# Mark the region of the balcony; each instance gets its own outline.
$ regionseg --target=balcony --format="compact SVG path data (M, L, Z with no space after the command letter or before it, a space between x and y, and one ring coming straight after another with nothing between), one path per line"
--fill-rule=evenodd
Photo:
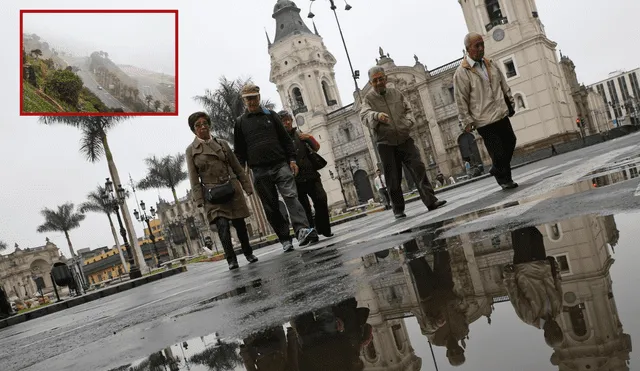
M508 24L508 19L505 17L501 17L493 20L485 26L487 32L489 31L496 26L501 25Z
M301 113L305 113L308 112L307 106L305 104L304 106L300 106L296 108L293 110L293 114L294 116Z

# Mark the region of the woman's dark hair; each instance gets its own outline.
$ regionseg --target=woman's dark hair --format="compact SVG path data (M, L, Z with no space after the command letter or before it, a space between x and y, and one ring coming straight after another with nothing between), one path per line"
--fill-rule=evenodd
M199 119L204 117L209 125L211 125L211 121L209 115L204 112L196 112L192 114L191 114L188 119L189 126L192 132L195 132L195 124Z

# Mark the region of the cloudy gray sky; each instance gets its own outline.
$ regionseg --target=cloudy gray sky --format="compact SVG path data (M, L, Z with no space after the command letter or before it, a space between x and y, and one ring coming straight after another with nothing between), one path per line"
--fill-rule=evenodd
M275 0L244 0L239 7L237 1L199 1L137 0L133 6L131 1L114 0L106 3L66 0L56 6L68 9L84 9L88 7L178 9L180 41L179 58L179 117L142 117L122 124L111 133L109 139L121 175L139 179L145 175L144 157L182 152L193 138L186 121L189 114L202 108L191 99L208 89L215 89L219 78L224 75L230 78L251 76L262 89L264 98L280 103L275 86L268 81L270 64L264 28L273 39L275 24L271 16ZM78 152L80 134L72 128L42 126L35 117L19 117L19 63L18 52L19 8L51 8L50 2L42 0L4 0L0 21L0 43L8 53L15 50L15 56L0 59L0 88L3 106L0 110L0 172L2 176L0 198L0 238L12 247L15 241L22 247L40 246L48 236L69 256L63 234L37 234L36 227L43 222L39 212L44 207L53 207L68 201L80 204L87 193L108 176L106 163L89 164ZM337 1L339 16L355 69L365 72L376 60L379 45L400 65L413 65L414 53L431 69L460 57L463 37L467 31L460 5L454 0L435 2L404 0L385 1L381 0L351 0L352 10L345 12L341 1ZM537 0L538 8L548 36L559 44L558 48L575 60L580 80L589 84L604 78L613 70L636 68L640 52L628 43L639 35L635 16L640 9L640 3L623 0ZM317 27L326 45L338 60L336 75L343 103L351 102L353 85L338 31L327 0L317 0L313 8ZM113 242L105 216L92 214L70 235L76 248L104 246ZM141 22L134 26L121 25L121 31L110 31L124 43L151 29L158 35L171 34L155 25ZM137 196L149 204L161 197L170 199L170 191L142 191ZM300 0L298 4L305 20L310 1ZM94 32L77 33L90 43ZM177 191L183 196L189 184L185 181ZM98 34L107 29L104 24L97 24ZM142 235L142 226L138 224L138 234ZM62 30L63 23L52 27ZM135 208L134 201L130 201L130 209Z
M24 13L23 27L24 33L36 33L53 47L82 56L89 56L92 52L101 50L109 53L109 58L117 64L129 64L154 71L173 75L175 71L175 15L168 13Z

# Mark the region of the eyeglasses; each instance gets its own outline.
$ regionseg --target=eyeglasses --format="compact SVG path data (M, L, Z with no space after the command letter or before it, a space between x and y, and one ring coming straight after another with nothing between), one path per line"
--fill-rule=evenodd
M210 127L211 125L209 123L205 122L200 122L198 123L197 123L193 126L196 128L206 127Z

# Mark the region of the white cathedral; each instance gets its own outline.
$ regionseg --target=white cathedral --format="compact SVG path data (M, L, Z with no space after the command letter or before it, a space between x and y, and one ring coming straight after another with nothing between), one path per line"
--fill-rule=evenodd
M300 10L292 0L277 0L273 14L276 24L276 31L272 42L267 35L271 66L270 81L276 85L284 108L293 112L300 130L313 134L321 145L320 153L329 163L321 172L331 208L358 205L378 196L372 186L376 170L379 166L370 134L359 118L359 96L364 97L371 87L368 82L360 92L354 92L355 103L344 105L338 90L334 70L336 59L326 47L316 28L312 32L300 17ZM459 0L469 32L484 34L486 55L499 63L515 96L517 112L512 121L518 140L516 156L576 139L581 134L574 122L578 114L568 81L576 80L574 69L564 68L556 54L556 44L547 37L536 8L535 0ZM410 99L417 124L414 137L432 181L439 171L447 177L465 172L458 144L462 134L453 97L453 74L461 62L462 56L447 64L430 70L415 57L414 66L397 66L391 57L380 48L376 63L386 69L389 85L400 89ZM480 137L475 135L478 159L486 165L491 162Z

